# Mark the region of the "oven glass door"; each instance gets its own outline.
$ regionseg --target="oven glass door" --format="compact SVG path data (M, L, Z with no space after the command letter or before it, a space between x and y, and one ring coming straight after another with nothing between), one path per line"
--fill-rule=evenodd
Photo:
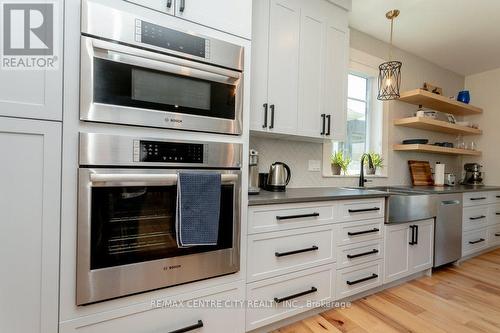
M233 228L235 185L231 184L222 184L219 229L217 246L200 246L185 248L179 248L176 241L175 223L177 190L176 185L162 186L97 186L91 188L91 233L90 266L91 270L111 267L182 256L231 248L233 247Z

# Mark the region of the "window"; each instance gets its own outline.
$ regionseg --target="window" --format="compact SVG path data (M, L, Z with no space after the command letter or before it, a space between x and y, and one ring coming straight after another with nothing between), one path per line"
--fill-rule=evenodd
M360 171L360 161L363 154L367 152L372 152L382 154L382 127L383 127L381 102L376 99L376 91L377 87L376 77L361 73L355 72L351 72L348 76L347 122L346 127L346 139L342 142L334 142L332 146L334 152L341 151L352 160L348 168L347 175L359 175Z

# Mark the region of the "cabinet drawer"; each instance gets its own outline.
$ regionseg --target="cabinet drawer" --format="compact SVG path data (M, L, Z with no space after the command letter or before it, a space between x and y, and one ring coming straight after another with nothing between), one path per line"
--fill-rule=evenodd
M336 299L342 299L379 286L382 285L383 260L380 260L375 262L367 263L343 269L337 271L336 284Z
M325 203L321 204L317 203L307 204L291 204L275 205L252 207L249 208L248 229L248 233L252 234L271 231L284 230L301 227L310 227L322 224L333 222L334 203Z
M207 333L236 332L241 333L245 332L244 309L236 306L222 307L214 306L213 304L224 304L228 301L244 300L244 289L242 284L237 286L233 284L233 288L221 292L222 287L211 289L212 294L196 298L177 298L169 299L164 302L143 304L139 305L139 310L135 309L135 312L129 313L124 309L120 309L115 317L111 317L106 313L85 317L76 320L60 323L60 333L101 333L105 332L136 333L153 333L158 332L167 333L186 328L191 328L188 332ZM174 304L183 304L179 307L175 307ZM176 302L168 305L169 301Z
M480 251L488 247L487 241L488 239L488 232L487 228L483 228L485 229L476 230L464 233L463 237L462 250L462 256L466 256Z
M463 193L463 203L464 207L488 204L490 202L491 194L492 193L484 192L471 192L467 193Z
M341 221L350 221L383 218L385 214L385 198L377 198L375 199L370 199L347 201L340 202L339 212L339 216Z
M310 309L310 302L321 302L333 299L335 268L334 264L330 264L311 269L279 277L252 283L247 286L247 298L250 304L262 304L258 307L249 306L246 315L246 329L249 331L296 314ZM227 329L222 332L229 332Z
M382 238L383 234L384 219L378 219L376 220L372 220L349 222L340 224L337 226L338 230L336 233L336 243L341 246L344 245L377 239Z
M489 215L488 219L489 217L488 224L491 225L495 225L500 224L500 204L491 204L488 209Z
M474 206L470 207L464 208L463 213L463 231L467 231L479 229L486 227L488 224L489 217L488 219L489 213L488 206L479 206L477 207Z
M279 275L292 272L297 270L325 264L332 262L335 258L333 254L334 248L334 235L332 226L324 226L318 227L253 235L249 236L248 251L248 281L254 281Z
M357 243L340 247L337 248L336 255L337 268L345 268L353 266L359 264L368 262L372 262L383 258L383 239L379 239L379 240Z
M488 228L488 246L496 246L500 245L500 225L495 225L497 226L492 226Z
M489 192L489 202L493 204L500 204L500 191L491 191L493 192Z

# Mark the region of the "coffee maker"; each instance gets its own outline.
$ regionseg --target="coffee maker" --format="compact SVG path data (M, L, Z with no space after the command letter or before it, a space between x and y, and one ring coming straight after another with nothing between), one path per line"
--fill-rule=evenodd
M251 149L250 151L249 158L249 181L248 192L250 195L259 194L260 190L259 185L259 175L258 158L259 160L258 152L255 150Z
M464 179L462 183L462 184L467 185L483 185L483 174L481 171L482 166L480 164L476 163L468 163L464 165L465 175Z

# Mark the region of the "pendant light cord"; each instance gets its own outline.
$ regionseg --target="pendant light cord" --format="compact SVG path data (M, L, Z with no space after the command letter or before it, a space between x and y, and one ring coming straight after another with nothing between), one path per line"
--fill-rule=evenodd
M389 58L389 61L392 61L393 49L393 29L394 17L392 17L391 20L390 40Z

